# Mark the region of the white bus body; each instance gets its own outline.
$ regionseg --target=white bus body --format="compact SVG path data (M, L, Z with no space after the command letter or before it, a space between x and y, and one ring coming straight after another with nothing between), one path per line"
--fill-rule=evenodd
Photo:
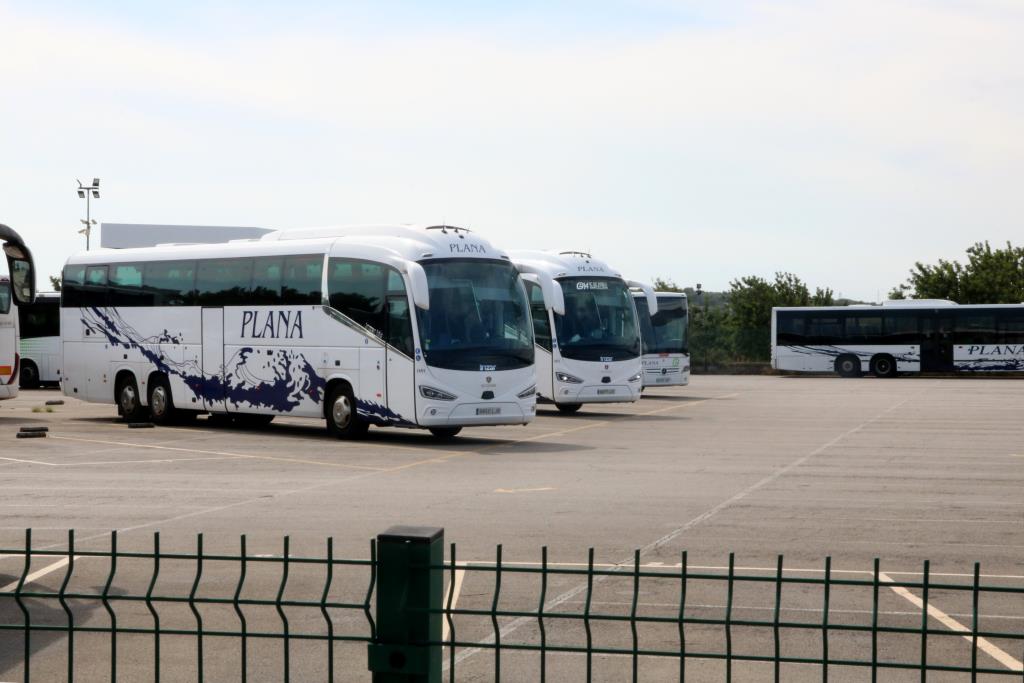
M54 384L60 381L61 344L60 329L60 293L41 292L37 294L35 301L31 304L18 307L20 335L20 384L22 388L36 388L42 384Z
M33 259L30 251L20 236L12 229L5 225L0 224L0 240L8 267L9 277L0 276L0 400L15 398L18 394L20 369L18 307L31 304L35 296L35 279Z
M772 367L779 370L803 372L835 372L843 376L853 377L869 372L882 377L892 377L902 372L1024 372L1024 304L986 305L959 305L952 302L933 300L888 301L881 305L827 307L775 308L771 317Z
M604 262L582 252L510 251L512 258L520 272L526 274L536 338L537 392L541 398L553 402L563 412L574 412L586 403L631 402L640 399L642 374L641 343L635 308L629 286L645 288L652 312L657 312L657 302L651 287L623 279L620 273ZM543 286L553 280L557 284L549 293Z
M662 386L685 386L689 384L690 368L690 357L688 347L688 301L685 292L655 292L658 302L658 312L652 316L648 315L646 295L641 292L633 292L640 324L643 350L643 387Z
M394 226L357 226L273 232L260 239L221 244L90 251L69 259L62 289L63 393L89 401L116 404L129 419L147 412L158 422L173 408L227 415L252 421L268 421L276 415L327 418L329 430L341 437L359 438L369 425L430 428L438 436L450 436L466 425L527 424L535 414L534 346L525 289L508 256L474 234L452 227Z

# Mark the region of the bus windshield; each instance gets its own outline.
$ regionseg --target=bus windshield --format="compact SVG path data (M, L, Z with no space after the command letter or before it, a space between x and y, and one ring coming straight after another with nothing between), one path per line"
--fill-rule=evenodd
M617 278L573 278L560 280L565 302L565 315L556 315L556 332L562 356L569 359L608 362L636 358L640 355L640 339L632 296L624 282Z
M687 330L687 311L686 300L680 297L658 297L658 311L652 318L648 313L647 301L645 297L636 297L635 301L640 321L644 354L688 353Z
M516 270L510 263L477 259L447 259L422 262L429 288L430 310L417 310L418 325L423 355L427 365L443 369L475 371L494 371L528 367L534 363L534 344L530 313L525 290Z

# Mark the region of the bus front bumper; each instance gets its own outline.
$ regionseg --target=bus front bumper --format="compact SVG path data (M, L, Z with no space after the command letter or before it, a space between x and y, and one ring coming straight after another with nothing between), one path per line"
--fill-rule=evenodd
M555 403L597 403L634 402L640 399L641 382L636 382L631 385L624 384L616 385L609 384L585 385L576 390L567 384L560 384L557 389Z
M435 402L422 409L419 418L419 424L424 427L447 426L477 426L526 424L534 418L536 411L535 403L523 404L512 402L489 402L466 403L453 405L444 405L439 402Z

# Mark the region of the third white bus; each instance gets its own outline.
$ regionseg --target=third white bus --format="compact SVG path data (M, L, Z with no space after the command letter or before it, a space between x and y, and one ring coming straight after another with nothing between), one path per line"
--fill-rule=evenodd
M690 357L688 343L688 301L685 293L657 291L658 311L654 316L649 315L646 294L634 290L634 301L636 305L641 328L643 355L643 387L664 386L688 386L690 373Z
M22 388L34 389L43 384L51 385L59 383L60 377L61 348L60 327L60 294L56 292L39 292L32 304L19 306L18 313L20 332L20 384Z

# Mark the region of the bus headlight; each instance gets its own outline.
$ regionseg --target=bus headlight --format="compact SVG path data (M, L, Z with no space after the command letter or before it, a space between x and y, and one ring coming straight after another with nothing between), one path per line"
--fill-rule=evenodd
M641 380L641 373L637 373L629 378L628 381L631 382L636 382Z
M521 392L517 394L517 398L526 399L536 395L536 385L532 385L527 388Z
M556 372L555 375L558 381L565 383L578 384L584 383L581 379L563 372Z
M456 399L456 396L446 392L425 385L421 385L419 388L420 395L424 398L433 400L452 401Z

